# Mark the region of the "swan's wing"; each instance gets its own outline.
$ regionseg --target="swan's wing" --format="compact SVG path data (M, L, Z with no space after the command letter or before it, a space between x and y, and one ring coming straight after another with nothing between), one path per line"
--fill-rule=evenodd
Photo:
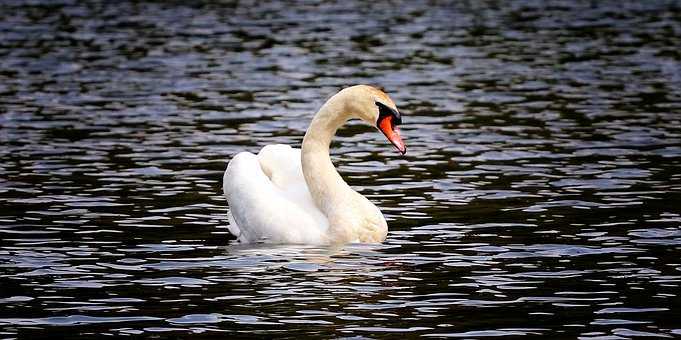
M274 243L326 243L327 218L316 207L311 198L300 169L295 170L295 163L300 168L300 152L285 146L266 146L258 156L245 152L237 154L229 163L223 179L223 189L230 207L230 230L241 242L253 242L262 240Z
M313 200L310 193L302 171L301 156L301 150L293 148L287 145L279 144L274 145L267 145L257 155L262 170L275 186L281 190L288 199L294 202L304 210L310 213L314 218L323 222L325 229L328 224L326 216L318 209Z

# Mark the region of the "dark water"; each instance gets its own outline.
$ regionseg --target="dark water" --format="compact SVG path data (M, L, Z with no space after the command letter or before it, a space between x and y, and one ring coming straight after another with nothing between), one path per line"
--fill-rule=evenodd
M170 2L86 4L74 1L2 1L0 11L0 338L90 338L106 336L261 338L266 337L458 337L617 338L681 337L681 3L668 1L528 2L347 2L198 3L191 6ZM299 144L311 116L326 98L345 85L372 83L388 90L404 114L407 155L400 158L376 131L357 122L341 132L334 146L335 163L348 181L380 206L389 220L390 234L383 245L350 245L341 249L235 245L226 228L227 205L221 194L221 179L227 160L239 150L255 151L269 143Z

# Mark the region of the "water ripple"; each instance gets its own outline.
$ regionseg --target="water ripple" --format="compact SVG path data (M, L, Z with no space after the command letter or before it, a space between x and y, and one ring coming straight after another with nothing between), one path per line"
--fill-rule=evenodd
M632 2L611 1L479 2L256 2L222 3L26 1L11 0L0 3L0 324L4 338L90 338L101 336L266 338L270 337L379 338L396 336L446 338L527 337L595 338L678 337L681 230L681 141L680 4L676 1ZM359 82L384 86L404 114L403 132L410 151L400 158L375 130L352 121L333 143L333 161L348 183L380 206L391 227L383 245L350 245L340 248L238 245L229 234L221 181L226 162L240 150L256 151L270 143L300 144L312 113L338 88Z

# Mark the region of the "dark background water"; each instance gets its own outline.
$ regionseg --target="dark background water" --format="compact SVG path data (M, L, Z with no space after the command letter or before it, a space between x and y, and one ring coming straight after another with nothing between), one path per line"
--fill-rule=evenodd
M0 7L0 338L87 338L111 336L251 338L289 336L382 338L393 337L594 337L681 336L681 2L677 1L620 2L486 1L297 2L102 2L5 0ZM391 231L383 245L350 245L341 249L236 245L226 229L226 203L221 193L221 178L227 161L237 152L275 143L299 145L311 116L325 99L341 88L361 82L385 87L403 113L408 154L401 158L374 129L355 122L341 132L334 145L334 161L348 182L383 208Z

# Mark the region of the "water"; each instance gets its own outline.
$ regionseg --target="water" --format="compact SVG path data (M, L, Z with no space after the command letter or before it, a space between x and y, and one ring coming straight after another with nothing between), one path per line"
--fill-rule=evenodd
M172 2L81 4L75 1L4 1L0 6L0 331L2 338L89 338L104 336L239 338L284 337L352 338L423 337L673 337L681 335L681 174L681 3L668 1L623 2L390 2L347 2L200 3L190 6ZM402 110L408 154L401 158L376 130L354 122L334 141L334 161L348 182L380 206L389 221L390 233L383 245L349 245L340 249L237 245L228 233L221 179L227 160L237 152L275 143L299 145L312 113L340 87L360 83L382 85Z

